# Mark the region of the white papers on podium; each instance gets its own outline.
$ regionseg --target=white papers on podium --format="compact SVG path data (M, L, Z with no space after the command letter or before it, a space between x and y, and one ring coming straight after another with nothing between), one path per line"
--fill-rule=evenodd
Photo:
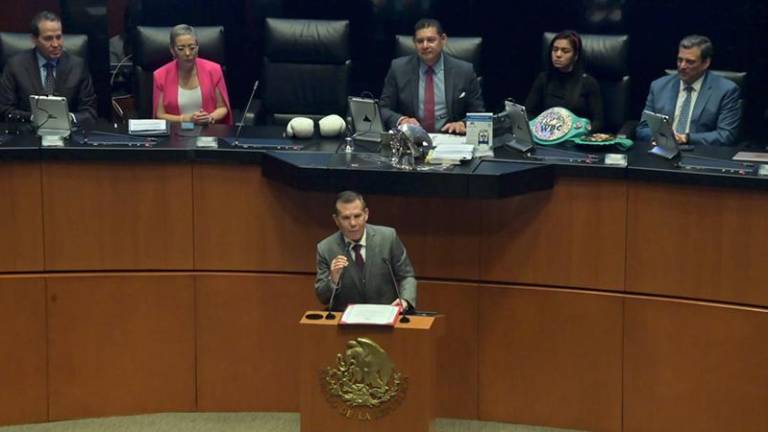
M454 165L459 164L463 161L471 160L473 158L474 146L470 144L440 144L430 151L426 159L427 163L447 165Z
M397 317L401 310L399 306L370 304L353 304L348 306L341 317L340 324L351 325L379 325L394 326L396 322Z
M167 120L153 119L129 119L129 134L133 135L150 136L154 136L169 135L169 128Z

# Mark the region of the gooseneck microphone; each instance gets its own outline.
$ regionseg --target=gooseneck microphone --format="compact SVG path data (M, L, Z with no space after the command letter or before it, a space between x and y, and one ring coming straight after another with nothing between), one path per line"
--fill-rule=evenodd
M393 269L388 257L382 257L382 259L386 265L389 271L394 288L402 309L401 316L399 322L404 323L409 323L410 319L405 315L405 309L403 306L403 301L399 287L399 285L395 277Z
M331 297L329 301L328 311L324 318L327 320L332 320L336 318L336 316L333 312L333 303L336 292L341 289L341 288L345 267L341 271L338 281L335 288L332 285L332 292Z
M239 145L239 137L241 133L242 128L244 124L245 118L247 114L253 99L259 83L259 80L256 80L253 87L252 92L249 98L245 109L241 117L240 123L236 132L233 143L235 146Z

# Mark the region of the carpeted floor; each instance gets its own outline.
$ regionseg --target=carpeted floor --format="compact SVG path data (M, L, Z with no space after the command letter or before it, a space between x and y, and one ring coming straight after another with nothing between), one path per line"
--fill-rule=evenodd
M0 427L1 432L163 432L299 432L299 415L295 413L164 413L158 414L66 421L38 424ZM437 419L434 432L565 432L565 429L513 425L501 423L446 419Z

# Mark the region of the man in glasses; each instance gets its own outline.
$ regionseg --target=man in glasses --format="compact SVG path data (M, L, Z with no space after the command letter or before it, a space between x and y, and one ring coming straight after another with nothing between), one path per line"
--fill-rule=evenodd
M0 115L4 121L27 121L31 118L29 99L29 95L49 95L66 97L74 123L93 122L96 118L96 97L88 69L83 59L68 53L64 48L64 40L60 18L52 12L44 11L37 14L31 22L31 35L35 48L18 54L8 61L0 79Z

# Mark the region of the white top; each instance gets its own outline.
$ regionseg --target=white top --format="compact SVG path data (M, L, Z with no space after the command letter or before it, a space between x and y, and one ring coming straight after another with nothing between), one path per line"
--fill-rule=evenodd
M692 84L693 89L691 92L691 101L688 114L687 121L683 128L684 133L688 133L690 128L691 116L694 107L703 82L704 74L699 79ZM675 109L675 122L681 118L681 110L686 94L685 88L688 85L681 81Z
M192 114L202 109L202 95L199 85L197 88L190 90L184 89L181 87L178 88L178 100L180 112L182 114Z

